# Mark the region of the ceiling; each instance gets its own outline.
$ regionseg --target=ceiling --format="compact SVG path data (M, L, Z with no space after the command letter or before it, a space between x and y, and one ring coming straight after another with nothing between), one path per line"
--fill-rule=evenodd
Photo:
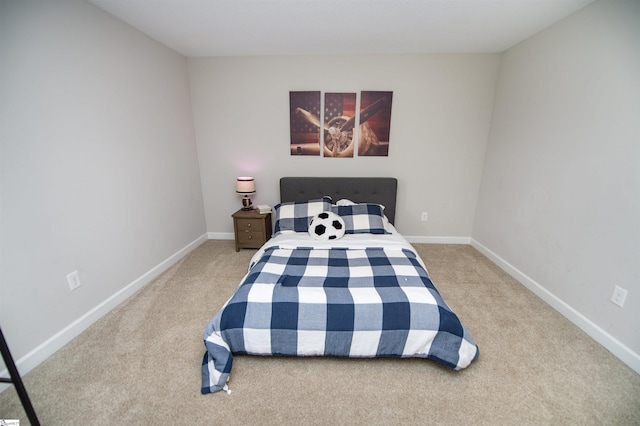
M470 53L501 52L589 4L594 0L88 0L95 5L173 49L188 57L276 55L343 55L368 54Z

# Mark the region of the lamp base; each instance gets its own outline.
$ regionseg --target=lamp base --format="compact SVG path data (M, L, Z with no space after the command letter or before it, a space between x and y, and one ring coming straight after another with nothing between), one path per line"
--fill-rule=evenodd
M245 211L253 210L252 203L248 196L246 194L242 199L242 206L243 204L242 210Z

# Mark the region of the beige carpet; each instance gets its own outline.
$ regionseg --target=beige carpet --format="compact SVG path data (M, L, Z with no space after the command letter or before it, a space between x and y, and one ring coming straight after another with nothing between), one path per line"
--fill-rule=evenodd
M456 373L429 360L395 359L360 360L319 358L236 357L229 385L234 393L200 394L200 364L204 349L201 336L205 325L226 300L244 274L253 250L235 251L233 241L208 241L24 377L26 386L42 425L168 424L172 425L227 424L523 424L640 425L640 376L472 248L464 245L415 245L426 264L437 287L468 328L480 347L480 358L467 369ZM28 424L13 387L0 394L0 418L18 418Z

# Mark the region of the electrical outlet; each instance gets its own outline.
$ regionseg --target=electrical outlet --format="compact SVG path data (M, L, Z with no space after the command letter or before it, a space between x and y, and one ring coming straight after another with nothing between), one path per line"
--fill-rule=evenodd
M422 212L421 217L421 221L427 221L428 219L428 212Z
M81 286L81 282L77 271L75 271L67 275L67 279L69 286L72 291L76 289Z
M615 286L611 300L613 303L621 307L623 307L627 294L627 290L617 286Z

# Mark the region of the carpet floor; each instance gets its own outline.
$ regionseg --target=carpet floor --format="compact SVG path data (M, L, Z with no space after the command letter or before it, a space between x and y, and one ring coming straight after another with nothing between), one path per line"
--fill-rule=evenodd
M390 424L471 424L508 425L521 424L640 425L640 376L553 309L470 246L414 244L426 264L435 285L466 326L480 347L480 358L468 368L457 373L426 359L357 359L236 356L229 386L233 393L200 394L200 366L204 350L202 336L205 325L222 306L245 273L254 250L235 251L233 241L207 241L23 377L25 385L42 425L259 424L331 425ZM21 425L29 424L12 386L0 395L0 419L21 419Z

